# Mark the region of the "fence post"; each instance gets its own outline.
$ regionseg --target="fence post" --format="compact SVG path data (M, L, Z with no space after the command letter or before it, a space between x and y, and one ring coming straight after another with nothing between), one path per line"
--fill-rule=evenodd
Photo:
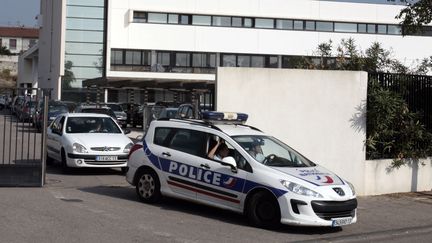
M41 187L43 187L45 183L46 171L46 167L47 143L47 132L48 112L48 94L46 94L45 89L43 93L44 103L43 123L42 136L42 164L42 174Z

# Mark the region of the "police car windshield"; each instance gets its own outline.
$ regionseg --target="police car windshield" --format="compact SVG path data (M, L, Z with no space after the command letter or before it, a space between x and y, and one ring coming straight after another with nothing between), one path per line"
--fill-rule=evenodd
M233 136L232 138L241 146L257 161L268 166L283 167L311 167L315 166L315 164L285 144L275 138L271 137L263 136L247 136Z

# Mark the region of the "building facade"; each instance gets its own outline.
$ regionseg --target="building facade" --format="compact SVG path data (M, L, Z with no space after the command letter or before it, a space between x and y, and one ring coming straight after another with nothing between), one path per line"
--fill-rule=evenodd
M15 27L0 27L0 46L5 47L14 55L19 54L27 50L37 43L38 35L39 37L38 29L33 28Z
M41 0L41 23L39 53L39 85L55 88L54 98L71 99L82 98L79 94L86 91L82 87L91 86L103 87L105 100L128 102L132 98L138 102L166 100L187 100L191 92L213 93L216 77L216 67L292 68L291 59L300 56L313 56L318 44L331 40L337 44L343 39L353 38L360 49L365 50L374 42L380 42L385 49L392 49L395 58L408 65L415 60L429 56L432 31L428 25L422 35L402 37L401 29L395 17L404 6L396 5L306 0L300 1L290 0L127 0Z

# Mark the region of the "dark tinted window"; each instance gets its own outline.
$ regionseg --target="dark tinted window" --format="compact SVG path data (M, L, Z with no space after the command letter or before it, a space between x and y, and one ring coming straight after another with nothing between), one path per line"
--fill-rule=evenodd
M178 129L174 135L169 143L168 147L172 149L178 150L187 153L198 156L205 156L206 134L203 132L191 130L183 129Z
M164 146L164 143L167 138L169 134L172 130L172 128L157 128L155 129L154 140L154 144L155 144L159 145Z

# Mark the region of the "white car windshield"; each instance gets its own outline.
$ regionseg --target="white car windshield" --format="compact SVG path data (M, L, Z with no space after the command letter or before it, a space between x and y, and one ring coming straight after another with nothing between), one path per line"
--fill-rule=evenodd
M232 138L241 146L257 161L268 166L283 167L310 167L315 166L315 164L285 144L278 140L272 137L262 136L233 136Z
M107 117L69 117L67 121L66 128L66 133L121 133L121 131L112 119Z

